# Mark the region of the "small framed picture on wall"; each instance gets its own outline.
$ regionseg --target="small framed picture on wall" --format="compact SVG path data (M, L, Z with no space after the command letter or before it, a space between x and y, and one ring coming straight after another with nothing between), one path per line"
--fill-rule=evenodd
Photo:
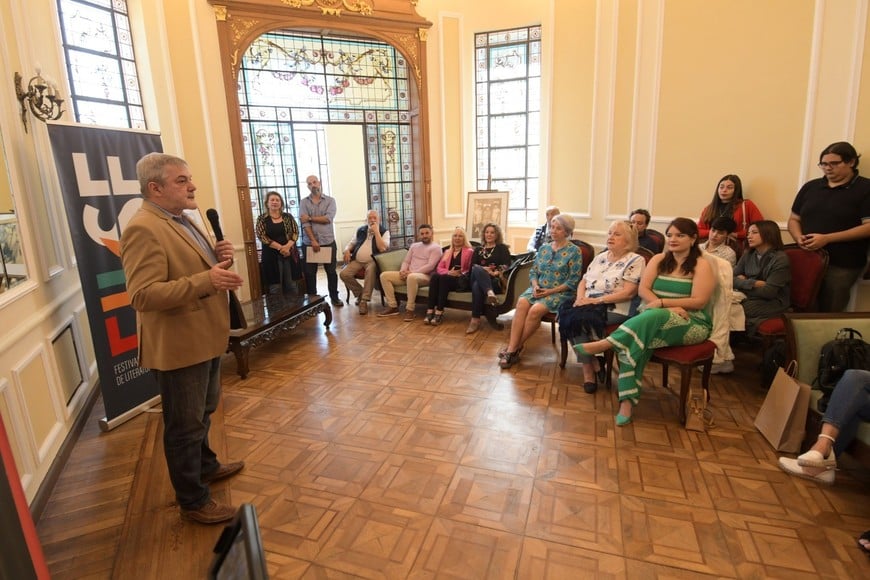
M484 226L491 221L501 228L503 234L507 236L508 208L509 193L498 191L476 191L468 193L468 201L466 209L466 230L469 240L481 241Z

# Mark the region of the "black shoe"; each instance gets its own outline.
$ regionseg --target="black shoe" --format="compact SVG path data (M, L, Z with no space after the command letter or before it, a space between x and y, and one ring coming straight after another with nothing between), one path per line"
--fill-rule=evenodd
M344 305L343 301L341 299L337 298L332 298L331 301L332 306L339 307L343 307Z
M605 356L595 355L599 365L599 369L596 373L596 378L599 383L605 383L607 376Z
M583 386L584 390L587 394L594 394L597 390L597 383L595 382L584 382Z

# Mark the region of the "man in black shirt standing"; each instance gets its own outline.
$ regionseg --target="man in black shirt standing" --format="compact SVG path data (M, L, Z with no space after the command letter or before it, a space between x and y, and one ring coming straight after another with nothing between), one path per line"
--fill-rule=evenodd
M788 230L794 240L805 250L827 249L829 257L829 265L819 293L819 310L823 312L840 312L846 309L850 300L851 288L865 271L870 233L870 180L858 174L859 155L849 142L836 142L825 148L821 153L818 165L824 173L824 177L809 181L800 189L793 204L788 222Z

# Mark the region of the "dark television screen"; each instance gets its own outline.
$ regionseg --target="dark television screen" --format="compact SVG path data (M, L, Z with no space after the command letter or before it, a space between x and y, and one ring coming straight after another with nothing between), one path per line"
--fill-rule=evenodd
M225 527L214 548L215 555L209 569L209 580L267 580L268 576L255 507L250 504L242 504L230 524Z

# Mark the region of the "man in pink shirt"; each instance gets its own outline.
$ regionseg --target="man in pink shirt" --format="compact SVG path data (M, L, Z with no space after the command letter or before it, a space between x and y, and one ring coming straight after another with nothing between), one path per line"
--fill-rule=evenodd
M428 286L431 274L435 269L442 255L441 248L433 243L433 231L431 225L423 224L418 227L419 241L411 245L399 271L385 271L380 274L380 280L387 306L385 310L377 315L382 317L395 315L399 313L398 303L395 296L394 285L406 285L407 301L404 321L411 321L415 318L414 310L416 297L419 286Z

